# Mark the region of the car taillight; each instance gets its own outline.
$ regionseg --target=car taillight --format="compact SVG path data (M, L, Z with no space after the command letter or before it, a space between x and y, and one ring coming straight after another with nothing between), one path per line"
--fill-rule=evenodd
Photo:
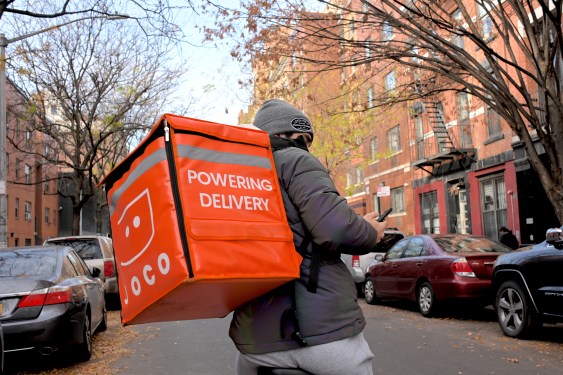
M455 260L451 263L450 267L452 271L455 274L459 276L470 277L476 277L476 276L466 259L465 257L462 257Z
M360 267L360 257L357 255L353 255L352 258L352 267Z
M70 287L53 287L51 288L46 288L34 291L29 294L21 299L18 305L18 308L31 307L58 304L70 302L71 298L71 292Z
M110 277L114 275L115 270L114 263L111 261L106 261L108 260L104 261L104 273L105 277Z

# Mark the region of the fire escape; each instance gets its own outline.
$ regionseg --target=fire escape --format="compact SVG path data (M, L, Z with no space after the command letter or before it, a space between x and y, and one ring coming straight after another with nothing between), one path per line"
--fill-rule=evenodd
M444 120L444 116L441 104L442 103L429 99L423 102L418 102L413 105L413 112L421 116L425 113L433 133L430 136L422 131L422 116L419 120L421 129L416 129L416 157L413 166L421 169L434 176L437 170L441 167L453 162L460 163L471 163L476 150L472 147L469 126L459 122L457 127L447 128Z

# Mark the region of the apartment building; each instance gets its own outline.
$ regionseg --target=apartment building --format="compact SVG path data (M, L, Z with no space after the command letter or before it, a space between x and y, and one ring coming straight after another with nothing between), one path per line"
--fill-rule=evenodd
M50 142L34 131L33 127L28 119L29 114L26 97L7 79L6 84L7 118L7 139L6 143L7 163L7 246L24 246L42 244L43 240L58 233L59 215L59 205L57 192L56 169L42 162L41 154L51 152Z
M324 30L329 26L333 27L332 35L342 35L339 40L333 38L332 54L345 63L340 65L339 77L330 76L340 84L331 88L330 96L345 98L332 106L342 106L342 110L358 114L356 118L363 129L355 145L341 151L347 159L332 171L339 190L358 214L394 207L388 224L407 233L470 233L498 239L498 230L502 225L511 228L522 244L541 242L547 228L557 225L558 221L535 172L531 167L522 142L503 119L482 98L463 91L456 92L456 83L441 79L433 84L455 90L428 90L418 97L413 95L401 100L392 100L403 94L406 87L416 87L416 83L424 80L424 71L416 70L417 51L413 49L411 66L385 63L371 57L370 41L391 41L402 36L391 23L369 24L366 2L357 0L334 1L339 7L326 9L334 14L333 23L316 29ZM502 38L494 33L492 16L473 1L467 1L467 10L472 11L488 47L496 51L504 51ZM296 49L294 53L306 56L290 70L276 65L277 76L286 80L282 86L289 92L303 92L305 84L289 85L296 80L287 79L298 71L311 71L312 61L322 61L318 57L307 55L312 50ZM487 69L487 62L481 50L466 37L454 35L449 37L461 49L467 51ZM324 89L307 94L307 108L326 107L329 100ZM456 2L443 1L441 5L457 19ZM382 110L373 108L376 101L380 101L388 97L390 105ZM324 124L313 121L318 132L324 131ZM529 92L537 90L535 84L529 79ZM537 137L531 132L543 157ZM344 14L343 9L353 10ZM328 141L317 138L316 142Z

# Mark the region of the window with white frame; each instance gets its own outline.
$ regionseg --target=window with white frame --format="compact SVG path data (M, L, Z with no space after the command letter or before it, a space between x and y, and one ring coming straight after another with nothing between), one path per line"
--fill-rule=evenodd
M365 59L369 61L371 59L372 55L371 43L371 39L369 37L365 42Z
M393 211L396 213L400 213L405 211L404 200L404 187L400 187L391 189L391 200Z
M29 144L31 141L32 135L32 131L29 129L27 129L26 132L26 142Z
M25 201L24 207L25 219L27 221L31 221L31 215L32 207L32 203L28 201Z
M393 27L392 26L389 22L384 22L383 25L382 34L384 42L385 41L389 41L393 39L394 35Z
M347 171L346 174L346 186L349 187L353 185L353 176L351 172L349 171Z
M464 49L464 40L463 36L459 35L459 33L458 33L453 32L452 35L451 39L453 44L461 49ZM453 12L451 16L455 24L456 23L461 28L463 21L463 16L460 9L459 9L454 12Z
M484 40L488 39L492 36L493 32L493 22L490 11L492 6L489 2L479 1L477 5L478 10L478 14L481 30L481 34Z
M384 81L385 90L389 93L393 93L396 88L396 82L395 71L390 71L385 77L385 83Z
M355 168L355 172L356 182L355 180L356 185L358 185L362 183L363 179L363 174L362 167L360 166L356 166Z
M31 166L27 164L25 164L24 169L24 175L26 185L31 183Z
M394 127L387 131L387 137L388 149L392 152L397 152L401 150L400 130L400 126L398 125Z
M369 87L367 91L367 100L368 108L373 108L374 106L374 89L373 87Z
M372 161L375 161L378 157L378 148L377 137L375 137L370 140L370 157Z

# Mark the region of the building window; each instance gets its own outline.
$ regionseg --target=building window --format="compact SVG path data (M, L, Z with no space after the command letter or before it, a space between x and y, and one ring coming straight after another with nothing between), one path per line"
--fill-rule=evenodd
M405 211L404 202L404 187L397 187L399 188L395 188L391 189L391 199L392 207L395 213L400 213Z
M45 223L48 224L49 224L50 216L50 209L46 207L45 210Z
M15 177L17 180L20 176L21 159L16 159L15 164Z
M483 2L482 4L478 4L478 14L481 30L481 34L483 39L487 40L492 36L493 30L493 22L490 14L490 10L492 6L491 4Z
M26 132L26 142L29 144L31 141L32 135L32 131L29 129L27 129Z
M24 168L24 172L25 182L26 184L30 184L31 182L31 166L27 164L26 164Z
M428 193L422 194L420 195L421 213L421 227L422 234L440 233L439 210L437 196L437 191L433 191Z
M16 219L20 218L19 217L19 198L15 198L15 209L14 214Z
M374 91L373 87L372 87L367 90L367 96L368 108L373 108L374 106Z
M372 40L368 38L365 42L365 56L366 60L370 60L372 56L371 41Z
M346 176L346 186L349 187L353 185L353 177L351 172L349 171L347 171Z
M400 126L398 125L389 130L387 133L387 137L388 149L392 152L398 152L401 150L400 131Z
M297 52L294 51L292 54L291 61L292 61L292 65L294 68L297 64Z
M491 137L499 135L502 133L501 128L501 116L495 111L489 107L487 107L486 112L486 116L488 136Z
M377 137L375 137L370 140L370 154L371 160L375 161L378 157L378 148Z
M359 185L362 183L363 178L363 174L361 166L356 166L355 168L356 184Z
M384 42L385 41L389 41L393 39L394 35L393 28L388 22L384 22L383 27L382 34Z
M498 229L503 226L507 226L507 202L504 176L495 176L480 180L481 196L481 203L483 219L483 232L486 237L496 240L499 240Z
M452 33L452 38L451 36L452 43L456 46L461 49L464 49L464 37L456 33ZM459 9L454 12L451 16L455 24L456 24L461 28L463 21L463 17L461 11Z
M25 220L27 221L31 221L31 202L27 201L26 200L24 206L25 216Z
M420 56L420 50L418 46L415 45L411 47L411 62L415 64L420 64L420 59L419 54Z
M44 194L48 194L50 191L50 182L47 178L46 182L45 180L43 184L44 190Z
M472 147L472 142L470 124L470 116L469 97L466 92L459 92L457 98L458 119L460 139L461 147Z
M391 94L393 93L396 88L396 82L395 73L396 72L392 71L386 75L385 78L384 86L386 91Z

